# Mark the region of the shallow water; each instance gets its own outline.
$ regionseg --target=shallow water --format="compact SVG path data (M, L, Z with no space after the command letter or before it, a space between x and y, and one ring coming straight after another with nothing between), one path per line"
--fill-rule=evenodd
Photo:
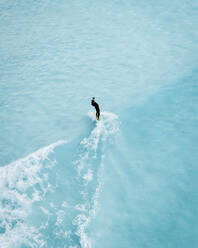
M198 220L197 207L197 152L198 96L197 46L198 5L196 1L124 1L52 1L43 0L30 3L23 1L10 2L5 0L0 2L0 52L1 56L0 67L0 210L0 247L4 248L55 247L112 248L145 247L153 248L198 247L197 231ZM90 101L92 96L96 97L102 112L100 121L96 122Z

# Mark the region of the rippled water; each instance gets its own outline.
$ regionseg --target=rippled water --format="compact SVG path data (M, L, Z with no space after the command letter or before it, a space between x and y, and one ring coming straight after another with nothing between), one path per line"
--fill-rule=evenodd
M17 1L13 2L5 0L0 2L0 127L0 248L56 247L111 248L146 247L153 248L198 247L197 230L198 220L197 207L197 158L198 90L197 86L198 74L197 68L198 8L197 1L178 0L168 1L77 1ZM102 110L101 121L96 122L90 100L94 95Z

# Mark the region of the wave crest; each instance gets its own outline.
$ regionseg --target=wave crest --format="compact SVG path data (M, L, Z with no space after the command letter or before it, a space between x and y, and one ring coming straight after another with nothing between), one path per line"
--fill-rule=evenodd
M1 193L0 198L0 243L4 248L17 247L24 243L28 245L32 244L32 242L42 247L44 243L41 238L41 236L34 227L29 226L25 223L25 219L30 215L33 203L37 201L41 201L43 197L50 187L46 174L42 172L43 167L47 168L52 167L55 163L55 161L51 161L47 156L54 151L54 148L67 142L62 140L40 149L24 158L18 160L2 167L0 167L0 189Z

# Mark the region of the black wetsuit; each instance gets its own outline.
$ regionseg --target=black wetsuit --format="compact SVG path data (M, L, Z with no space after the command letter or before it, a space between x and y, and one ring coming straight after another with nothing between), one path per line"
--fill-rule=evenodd
M99 120L100 114L100 109L98 104L92 99L91 104L91 105L95 107L96 111L96 116Z

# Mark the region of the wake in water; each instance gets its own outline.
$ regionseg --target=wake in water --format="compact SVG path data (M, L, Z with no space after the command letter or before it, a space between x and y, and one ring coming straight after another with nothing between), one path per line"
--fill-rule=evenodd
M119 129L119 124L117 116L111 113L105 112L101 114L102 120L96 123L94 113L90 112L88 115L95 125L89 136L84 138L79 144L77 153L71 148L71 144L64 141L60 141L43 148L25 158L16 161L10 164L0 168L0 188L1 192L0 199L0 247L5 248L21 247L25 248L34 247L44 247L48 248L59 247L76 247L91 248L94 242L87 233L87 228L91 220L95 215L97 210L99 194L102 188L102 171L107 143Z
M119 130L119 124L117 116L113 113L103 112L101 115L101 121L97 121L95 127L89 136L81 141L81 151L78 159L74 163L77 167L79 180L82 185L82 189L81 193L82 197L82 203L74 207L79 210L79 213L74 220L73 224L77 226L76 234L80 237L80 243L81 247L86 248L92 248L92 240L87 236L86 232L86 228L96 213L98 202L99 192L101 191L102 183L102 175L103 161L105 157L106 140L113 134ZM89 112L89 117L95 122L95 113Z

